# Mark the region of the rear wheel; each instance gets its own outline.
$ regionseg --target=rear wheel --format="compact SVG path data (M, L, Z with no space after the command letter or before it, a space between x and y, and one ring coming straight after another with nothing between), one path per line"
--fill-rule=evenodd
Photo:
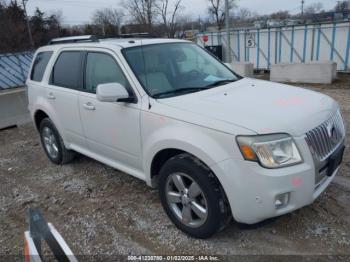
M230 220L230 214L225 195L217 179L211 171L199 161L190 155L186 154L182 154L172 158L165 163L160 172L159 189L160 198L164 209L171 220L181 230L191 236L198 238L208 238L224 227Z
M52 121L48 118L46 118L41 121L39 130L40 132L41 142L45 152L47 156L53 163L58 164L64 164L72 161L75 156L75 152L67 149L64 145L63 141L56 128Z

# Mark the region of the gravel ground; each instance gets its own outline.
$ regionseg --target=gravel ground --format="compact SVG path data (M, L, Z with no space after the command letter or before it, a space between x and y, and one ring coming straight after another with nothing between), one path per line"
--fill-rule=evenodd
M12 255L21 254L23 249L23 233L26 229L25 214L28 207L37 207L42 211L48 221L52 222L69 244L75 254L80 255L174 254L259 255L350 255L350 151L346 150L344 161L338 176L322 195L312 205L278 218L254 226L244 227L233 222L224 230L208 240L198 240L190 238L175 228L163 211L158 196L158 192L147 187L144 182L83 156L79 156L70 164L63 166L56 166L50 163L44 154L34 127L30 124L17 128L0 131L0 255ZM335 98L341 105L346 122L350 124L350 78L343 77L333 85L313 86L312 89L322 92Z

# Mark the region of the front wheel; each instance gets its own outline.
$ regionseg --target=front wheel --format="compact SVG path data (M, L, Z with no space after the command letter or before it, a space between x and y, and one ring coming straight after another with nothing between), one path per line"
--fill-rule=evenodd
M160 172L159 189L160 198L164 209L171 220L181 230L191 236L198 238L208 238L224 227L230 221L230 213L224 193L217 179L211 171L207 168L197 159L187 154L182 154L172 158L165 163Z

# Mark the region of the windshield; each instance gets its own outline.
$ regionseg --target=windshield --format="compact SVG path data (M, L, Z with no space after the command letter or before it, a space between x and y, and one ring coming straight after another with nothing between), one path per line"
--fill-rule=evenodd
M165 44L150 45L127 48L122 51L133 71L149 95L155 98L165 98L204 90L232 82L238 79L236 75L221 63L203 49L192 43L169 43Z

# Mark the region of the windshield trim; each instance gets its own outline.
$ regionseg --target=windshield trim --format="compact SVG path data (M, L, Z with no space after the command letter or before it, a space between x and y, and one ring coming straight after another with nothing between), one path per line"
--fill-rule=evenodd
M125 53L125 51L132 49L142 48L145 46L164 45L168 45L176 43L177 44L181 44L194 45L202 49L203 50L224 66L231 72L232 72L235 77L236 75L236 81L237 81L243 78L243 77L239 75L226 65L225 64L224 62L220 60L214 55L206 49L193 42L185 42L181 41L177 42L161 43L155 43L143 45L142 40L141 41L141 45L123 48L121 50L123 57L127 63L133 74L137 79L139 83L148 96L153 98L156 99L162 99L180 96L184 95L193 94L193 92L174 95L174 96L162 98L158 98L154 97L158 94L151 94L147 88L146 88L137 74L135 74L134 70ZM199 88L199 92L205 91L209 89L204 90Z

